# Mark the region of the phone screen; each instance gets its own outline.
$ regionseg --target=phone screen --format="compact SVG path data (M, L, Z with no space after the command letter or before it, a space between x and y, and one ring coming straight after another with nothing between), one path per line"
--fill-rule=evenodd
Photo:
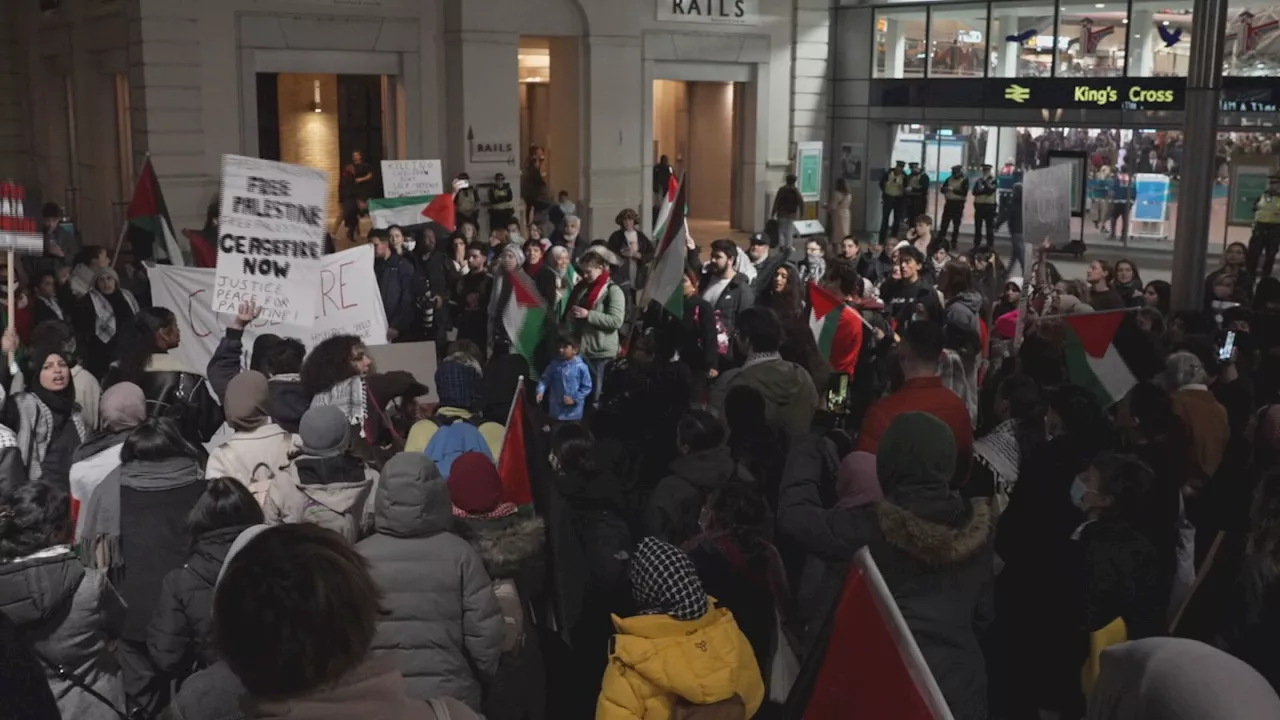
M1226 361L1231 359L1234 349L1236 333L1233 331L1227 333L1226 337L1219 351L1218 357L1220 361Z

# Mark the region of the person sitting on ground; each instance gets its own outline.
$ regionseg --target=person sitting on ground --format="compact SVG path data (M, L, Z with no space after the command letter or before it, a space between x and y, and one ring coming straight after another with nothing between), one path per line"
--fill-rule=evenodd
M217 659L212 642L212 611L215 585L228 551L238 536L251 526L263 524L263 514L259 504L240 481L234 478L213 476L187 518L190 555L182 567L168 572L162 583L158 601L147 631L148 651L157 673L181 684L191 672L211 666Z
M215 647L246 691L240 703L249 718L288 717L304 720L332 717L357 717L395 720L477 720L478 716L462 703L451 698L411 699L394 659L374 656L373 647L384 597L365 560L337 534L309 524L268 528L253 536L224 564L215 597Z
M502 612L481 558L467 542L450 531L455 522L448 486L430 459L420 454L399 453L384 468L375 503L375 533L355 546L368 563L373 579L388 597L385 612L377 619L377 632L372 645L375 655L392 658L405 674L407 696L424 700L444 693L457 698L479 713L482 708L482 683L497 672L505 630Z
M792 438L809 432L819 401L818 393L808 372L798 364L782 360L778 352L782 342L782 326L776 314L768 308L757 308L746 309L739 317L734 339L738 354L747 359L742 367L722 373L712 390L712 406L723 412L725 395L736 385L744 384L757 389L766 400L766 416L770 427L783 431Z
M630 576L638 614L628 618L612 617L617 631L610 645L609 664L605 673L596 711L597 720L662 720L687 716L697 706L717 706L702 712L720 712L716 717L752 718L764 701L764 683L751 646L730 612L707 597L692 561L678 548L649 536L640 542L631 565Z
M898 348L898 362L905 382L897 391L872 405L864 419L859 437L858 449L876 454L882 436L896 417L905 412L923 412L939 419L951 429L956 448L955 482L962 484L969 476L973 447L973 433L969 410L964 401L944 385L938 374L939 359L942 355L945 339L941 326L931 321L913 323L906 328Z

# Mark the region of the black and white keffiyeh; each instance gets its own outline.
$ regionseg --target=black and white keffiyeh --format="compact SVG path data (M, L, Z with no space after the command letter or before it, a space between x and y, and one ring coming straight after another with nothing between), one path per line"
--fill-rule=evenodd
M703 617L708 610L708 600L696 570L688 556L681 550L654 537L646 537L640 543L633 557L630 574L634 597L641 609L640 615L667 614L678 620L691 621Z
M364 434L364 424L367 417L367 398L364 380L359 376L354 376L344 381L336 383L328 389L317 394L312 400L310 406L312 408L329 405L338 406L351 424L360 426L362 438Z
M67 321L60 303L53 299L43 296L39 296L39 300L54 313L57 318L62 321Z
M994 477L998 494L1007 499L1017 481L1020 464L1020 449L1017 436L1017 420L1008 420L993 428L989 433L974 442L974 454L977 461L990 470Z
M117 321L114 310L109 300L96 287L89 292L95 313L95 335L104 344L109 343L115 336L117 329ZM135 315L139 309L138 303L130 291L120 287L117 292L122 294Z

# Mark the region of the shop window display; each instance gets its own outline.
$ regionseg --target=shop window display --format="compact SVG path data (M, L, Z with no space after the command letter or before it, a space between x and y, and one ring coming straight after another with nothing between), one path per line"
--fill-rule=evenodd
M1280 6L1229 7L1224 36L1224 75L1233 75L1257 77L1280 77Z
M992 5L989 77L1050 77L1056 47L1067 47L1073 38L1054 34L1054 6L1048 3L1036 4L1000 2Z
M1178 9L1156 0L1134 0L1127 26L1129 33L1128 49L1126 54L1128 75L1134 77L1151 77L1162 76L1185 77L1188 70L1191 51L1193 15L1190 7Z
M1055 75L1059 77L1117 77L1123 74L1128 34L1128 7L1126 2L1066 3L1060 6L1057 35L1070 39L1064 47L1059 43L1055 59Z
M982 4L938 7L932 8L929 14L929 44L928 71L929 77L983 77L987 54L988 27L987 23L988 5Z
M876 14L876 30L875 57L873 78L920 78L924 76L928 55L926 44L926 31L927 15L925 9L906 11L881 11Z

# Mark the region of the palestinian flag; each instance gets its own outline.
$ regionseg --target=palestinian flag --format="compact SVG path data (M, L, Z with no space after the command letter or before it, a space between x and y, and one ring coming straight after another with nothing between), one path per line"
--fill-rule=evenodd
M184 238L180 241L174 231L172 222L151 161L148 156L138 177L132 198L127 210L127 236L136 259L166 260L176 266L192 265L191 253Z
M1133 312L1113 311L1062 316L1065 331L1064 348L1068 374L1071 383L1090 392L1104 408L1109 408L1124 397L1134 385L1161 372L1162 364L1157 348L1137 325Z
M567 290L563 294L555 309L557 322L563 319L567 311L572 293L572 288L576 286L578 279L578 274L576 270L576 266L571 262L566 270L565 277L567 284Z
M668 195L660 209L659 225L655 227L655 236L660 238L656 255L656 266L644 289L638 308L643 312L651 301L657 301L676 317L683 317L683 299L682 284L687 255L686 194L686 184L676 183L673 178L669 187ZM672 189L676 190L673 198Z
M862 345L863 335L863 320L854 309L849 307L838 297L811 281L809 285L809 295L811 307L810 326L820 351L834 371L842 374L853 375Z
M673 172L668 181L668 186L659 206L659 211L654 228L654 237L661 239L665 236L665 232L678 195L680 184L676 179Z
M453 196L448 194L407 197L371 199L369 203L370 216L375 229L385 229L394 226L408 227L434 221L451 232L455 230L455 216Z
M813 633L815 647L806 648L805 661L787 699L782 717L810 720L843 720L847 718L892 718L896 720L952 720L952 713L867 548L855 553L837 601L821 621L820 632Z
M535 367L535 357L536 351L546 333L548 310L530 277L522 270L518 269L506 275L511 291L502 316L503 326L512 344L512 352L525 358L531 368Z
M531 486L531 478L526 441L526 400L525 381L522 377L517 385L516 391L505 428L498 464L498 469L503 487L503 501L510 502L523 509L532 507L533 501Z

